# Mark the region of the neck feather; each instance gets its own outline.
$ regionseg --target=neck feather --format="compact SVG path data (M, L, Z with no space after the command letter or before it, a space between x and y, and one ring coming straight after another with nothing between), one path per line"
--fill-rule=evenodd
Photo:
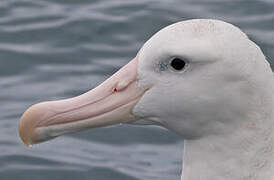
M247 116L243 117L239 117L238 124L231 127L229 131L225 130L219 132L226 132L222 133L211 134L197 139L185 140L184 149L183 167L182 180L273 180L274 178L274 118L272 110L274 108L271 97L266 94L265 97L261 96L263 103L252 107L253 111Z
M274 124L271 120L265 121L252 122L244 124L243 127L239 128L234 132L223 136L213 135L194 140L185 140L182 180L274 180L274 132L273 130Z

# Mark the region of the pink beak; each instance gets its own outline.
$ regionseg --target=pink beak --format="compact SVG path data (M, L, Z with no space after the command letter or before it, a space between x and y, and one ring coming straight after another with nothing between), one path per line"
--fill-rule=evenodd
M27 110L23 115L20 121L19 128L19 133L22 140L27 146L49 140L64 134L75 132L87 129L111 125L119 123L133 122L138 119L132 114L132 110L146 90L137 86L137 70L138 58L136 57L112 76L100 85L92 90L80 96L65 100L45 102L34 105Z

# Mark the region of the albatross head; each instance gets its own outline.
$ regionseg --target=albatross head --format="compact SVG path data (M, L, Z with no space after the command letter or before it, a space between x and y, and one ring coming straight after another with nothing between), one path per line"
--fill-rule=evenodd
M272 100L267 98L267 91L272 83L272 72L270 67L259 47L254 43L238 28L230 24L216 20L197 19L175 23L161 30L145 43L135 58L116 73L96 88L85 94L71 99L41 103L33 106L25 112L20 121L19 132L23 142L27 145L43 142L61 135L86 129L121 123L146 124L155 124L163 126L181 135L186 139L192 140L202 139L206 137L219 137L238 132L239 138L241 133L249 135L249 131L236 131L244 127L252 127L255 123L247 120L270 116ZM262 104L267 104L263 114L260 113Z
M203 20L193 20L181 22L171 25L161 30L145 43L138 55L138 85L149 89L143 96L134 109L134 114L145 119L162 125L171 130L183 135L185 139L192 138L196 138L207 135L219 133L225 133L238 127L240 121L243 117L253 115L251 109L253 104L258 100L256 95L263 93L265 88L265 84L272 80L272 72L270 67L259 47L254 43L238 28L230 24L221 21L201 19Z

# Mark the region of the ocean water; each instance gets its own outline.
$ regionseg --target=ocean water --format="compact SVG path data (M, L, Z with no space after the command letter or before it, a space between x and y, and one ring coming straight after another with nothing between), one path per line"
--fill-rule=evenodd
M0 180L50 180L76 180L178 180L181 172L183 142L182 138L162 128L153 126L149 127L120 125L81 132L64 136L32 148L26 148L19 139L18 132L18 121L23 112L32 104L46 100L53 100L75 96L87 91L94 87L111 75L135 56L137 51L148 38L163 27L178 21L196 18L211 18L225 20L238 26L245 32L261 47L270 63L274 68L274 0L232 0L228 1L214 0L190 0L186 1L176 0L140 0L136 1L106 0L0 0L0 146Z

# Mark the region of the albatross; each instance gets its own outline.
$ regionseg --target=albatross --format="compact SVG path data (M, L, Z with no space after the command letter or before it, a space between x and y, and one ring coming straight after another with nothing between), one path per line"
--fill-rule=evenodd
M145 43L132 60L112 76L97 87L82 95L66 100L44 102L31 106L22 116L19 126L19 133L23 142L28 146L46 141L68 133L120 123L126 123L142 125L160 125L184 137L183 171L181 180L274 180L274 146L273 83L274 77L270 66L260 48L252 41L238 28L231 24L219 20L205 19L194 19L180 22L167 26L155 34Z

